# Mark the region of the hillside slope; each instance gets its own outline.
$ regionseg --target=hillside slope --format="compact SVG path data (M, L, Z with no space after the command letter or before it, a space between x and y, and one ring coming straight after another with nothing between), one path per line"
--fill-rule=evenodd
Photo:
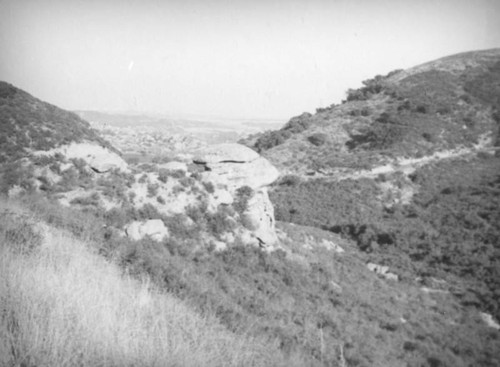
M319 109L314 115L307 113L293 118L281 129L256 136L244 142L271 160L284 174L291 173L306 175L333 176L340 172L372 168L391 161L395 157L417 157L428 156L438 151L472 146L487 138L490 144L497 145L500 101L500 49L471 52L448 57L406 70L396 70L385 76L380 76L364 81L361 89L347 91L347 100L341 104Z
M5 82L0 81L0 163L6 163L23 157L34 151L54 149L59 146L73 142L94 142L107 148L113 150L111 146L94 131L86 121L74 114L42 101L19 89Z
M498 291L500 275L500 159L498 155L500 112L500 49L453 55L406 70L397 71L365 81L362 88L348 91L345 103L291 119L282 129L247 140L249 144L282 170L282 180L269 192L279 220L326 229L352 239L374 261L399 269L408 274L408 278L459 277L461 284L454 291L455 296L466 306L490 312L500 319L500 295Z
M17 204L0 200L0 365L5 366L198 366L262 366L277 365L288 366L274 345L248 336L236 335L224 328L212 314L201 315L186 303L153 285L149 278L134 279L115 264L98 255L94 243L85 243L68 232L49 225L38 216Z
M59 361L70 356L81 365L122 365L127 362L137 365L155 365L153 361L175 361L179 365L193 365L340 366L393 367L406 366L496 366L500 363L498 325L488 326L484 314L460 305L452 293L458 282L430 277L411 284L403 271L397 270L402 282L374 272L367 267L368 256L337 235L313 228L279 223L279 235L284 250L268 253L252 246L236 246L222 252L169 240L158 243L149 239L137 240L102 238L98 220L89 214L61 208L38 197L30 197L20 203L0 202L0 226L0 246L3 287L10 316L0 320L0 348L8 352L4 356L19 361ZM33 338L25 323L13 339L9 322L28 319L45 338ZM87 302L75 302L83 294L85 300L94 299L99 307L91 313ZM32 223L50 223L49 227L43 225L45 237L41 239ZM68 320L65 324L46 305L55 305ZM28 207L28 220L15 209ZM166 334L167 343L160 346L154 342ZM68 341L62 345L56 335L68 335ZM122 265L127 276L121 276L114 264ZM98 329L100 345L90 338ZM97 257L95 252L105 255L113 264ZM137 275L141 284L129 279L128 275ZM37 271L32 283L23 281ZM142 322L143 318L158 320L154 323ZM48 321L50 328L45 328L39 320ZM39 311L50 317L39 319ZM34 317L29 319L24 316L31 311ZM218 322L230 330L219 328ZM124 349L134 353L121 354ZM203 314L201 319L193 310Z

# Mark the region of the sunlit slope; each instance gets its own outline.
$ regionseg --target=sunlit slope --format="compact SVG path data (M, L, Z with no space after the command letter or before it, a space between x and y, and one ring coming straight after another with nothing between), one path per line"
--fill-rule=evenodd
M254 339L235 336L220 326L213 317L196 314L182 302L152 286L147 280L138 281L123 273L118 267L99 256L86 244L61 231L45 226L38 226L38 230L29 229L30 218L13 207L6 209L4 201L0 226L0 313L0 365L5 366L249 366L267 366L269 361L279 365L276 354L271 355L271 348Z
M244 142L260 152L284 173L323 176L336 175L343 171L370 168L389 162L395 157L420 157L430 155L438 151L472 146L487 137L493 146L497 141L500 101L500 48L453 55L405 70L396 70L384 76L379 75L363 82L363 88L347 90L347 99L341 104L317 109L315 114L305 113L290 120L282 129L269 132L248 139Z

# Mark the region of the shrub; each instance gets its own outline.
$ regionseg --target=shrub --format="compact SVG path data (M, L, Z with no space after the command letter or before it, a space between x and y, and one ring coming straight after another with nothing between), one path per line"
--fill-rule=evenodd
M311 119L312 115L306 112L298 116L294 117L282 128L280 130L267 132L263 133L256 141L253 147L255 149L259 152L270 149L274 147L283 143L293 135L300 133L306 130L310 127L312 123Z
M158 173L158 180L164 183L168 182L169 172L167 169L161 168Z
M424 105L418 105L415 110L417 110L415 111L419 113L426 114L428 111L428 107Z
M295 186L299 184L301 182L301 178L299 176L290 174L282 177L279 182L279 185L291 186Z
M208 213L206 215L207 229L216 237L218 238L225 233L233 231L235 226L235 222L230 216L230 211L223 206L219 206L218 210L214 214Z
M147 172L155 172L156 170L156 165L154 164L144 163L138 166L139 170Z
M18 162L11 162L0 166L1 188L1 193L7 193L10 188L15 185L19 186L28 192L33 192L35 188L34 183L34 169L32 165L24 165Z
M236 191L235 199L233 204L233 208L240 214L244 213L248 208L248 202L250 199L254 194L254 192L252 188L248 186L243 186L239 188Z
M203 181L202 184L207 192L211 194L213 194L215 192L215 188L212 182L207 182Z
M143 205L141 208L137 209L131 209L131 215L134 219L139 221L153 219L162 219L162 215L154 205L148 203L148 204Z
M0 213L0 246L10 245L14 251L24 253L30 252L33 249L41 245L43 238L41 234L34 228L35 223L34 218L26 213L12 211L8 209L2 208L3 209Z
M99 193L95 192L90 195L74 198L75 199L71 200L70 204L74 204L84 206L91 206L98 207L100 203L100 198Z
M97 185L100 189L103 195L111 199L120 198L118 199L125 200L126 196L125 195L125 188L127 183L122 176L117 175L113 173L109 173L108 175L104 175L99 177L96 182Z
M185 188L181 185L176 185L172 188L172 192L175 196L175 194L178 194L185 191Z
M168 173L169 176L178 179L185 178L186 176L186 172L183 170L169 170Z
M372 113L371 112L369 108L365 107L366 108L362 108L361 111L361 116L367 117L368 116Z
M171 235L178 240L197 239L200 233L200 229L199 222L194 221L195 225L193 226L188 225L189 220L187 215L183 214L175 214L175 215L164 218L165 225L167 226Z
M387 78L394 74L394 72L390 72L385 76L378 75L371 79L368 79L362 82L364 86L358 89L349 89L347 92L347 101L361 101L369 99L373 95L378 94L384 91L387 93L396 93L388 89L388 85L386 81Z
M151 184L151 183L147 185L148 197L153 197L157 195L159 186L158 184Z
M316 133L312 135L311 135L307 138L310 143L316 146L320 146L326 143L327 139L327 135L323 133Z
M397 109L398 111L402 111L407 110L407 111L411 110L411 104L410 100L406 99L408 100L404 100L404 102L399 105Z
M425 140L429 142L433 142L434 141L433 136L429 133L426 132L422 134L422 136Z
M191 187L195 185L195 180L191 177L183 177L179 179L179 183L184 187L186 188Z

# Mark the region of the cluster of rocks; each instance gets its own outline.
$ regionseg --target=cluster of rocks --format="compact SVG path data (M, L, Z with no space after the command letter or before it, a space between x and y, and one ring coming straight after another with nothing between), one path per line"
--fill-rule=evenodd
M393 273L389 272L389 268L390 267L372 263L367 263L367 268L371 271L383 277L388 280L398 281L399 279L398 275L397 275Z
M226 234L224 241L230 243L237 237L245 243L253 243L269 249L278 242L275 228L274 210L268 195L268 186L278 179L280 173L270 162L248 147L234 143L225 143L206 147L197 151L189 157L184 157L184 161L175 161L158 165L157 170L182 171L188 176L192 168L198 173L201 181L197 181L198 190L202 187L201 183L210 184L214 189L203 193L208 205L207 211L216 212L220 205L233 205L239 198L241 187L247 188L244 207L239 209L238 213L242 224L234 234ZM70 144L48 151L38 153L49 155L60 154L64 156L67 163L62 163L61 168L70 169L62 165L72 166L71 159L82 159L87 165L87 169L99 175L115 170L130 173L130 169L126 162L117 154L101 146L88 142ZM160 212L166 214L193 204L195 196L184 192L173 195L168 189L177 182L175 178L171 178L167 184L158 181L158 173L151 172L134 175L147 177L147 182L140 183L136 176L135 183L128 189L133 191L134 197L140 198L148 184L159 187L163 196L162 204L156 203L156 197L146 196L144 200L134 200L134 204L140 205L146 202L157 206ZM123 229L125 235L134 240L148 236L155 240L160 241L169 236L169 231L161 219L155 219L144 221L135 221L127 224ZM66 192L69 199L72 194L86 196L80 191Z
M239 228L237 235L246 243L258 244L262 247L268 248L276 244L278 240L275 229L274 210L268 195L268 186L278 179L279 173L277 169L264 158L254 151L242 145L233 143L227 143L207 147L194 153L188 162L170 162L159 166L158 168L176 171L188 172L188 165L193 165L196 171L200 173L201 181L213 185L213 191L208 196L208 211L215 212L220 205L232 205L237 200L239 188L246 187L250 188L250 195L247 199L246 206L240 216L241 222L246 224L244 228ZM149 235L153 239L159 241L169 236L168 230L159 219L146 221L129 223L124 229L127 236L132 239L137 240ZM235 236L231 235L225 235L227 243L233 241ZM223 248L222 243L216 242L216 248Z

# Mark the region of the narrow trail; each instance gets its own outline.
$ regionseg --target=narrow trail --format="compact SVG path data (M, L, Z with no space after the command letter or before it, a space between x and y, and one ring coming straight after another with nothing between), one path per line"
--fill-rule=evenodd
M336 182L351 179L355 180L365 178L375 178L382 174L388 174L400 172L406 175L411 174L421 167L431 163L447 159L471 156L480 152L484 152L494 154L497 148L491 145L492 141L491 137L483 137L479 142L470 148L462 147L456 149L439 151L431 155L418 158L401 158L395 159L391 162L386 164L374 167L369 170L362 170L351 172L347 172L339 170L333 170L327 173L323 173L319 172L313 176L301 175L302 180L321 179L332 182Z

